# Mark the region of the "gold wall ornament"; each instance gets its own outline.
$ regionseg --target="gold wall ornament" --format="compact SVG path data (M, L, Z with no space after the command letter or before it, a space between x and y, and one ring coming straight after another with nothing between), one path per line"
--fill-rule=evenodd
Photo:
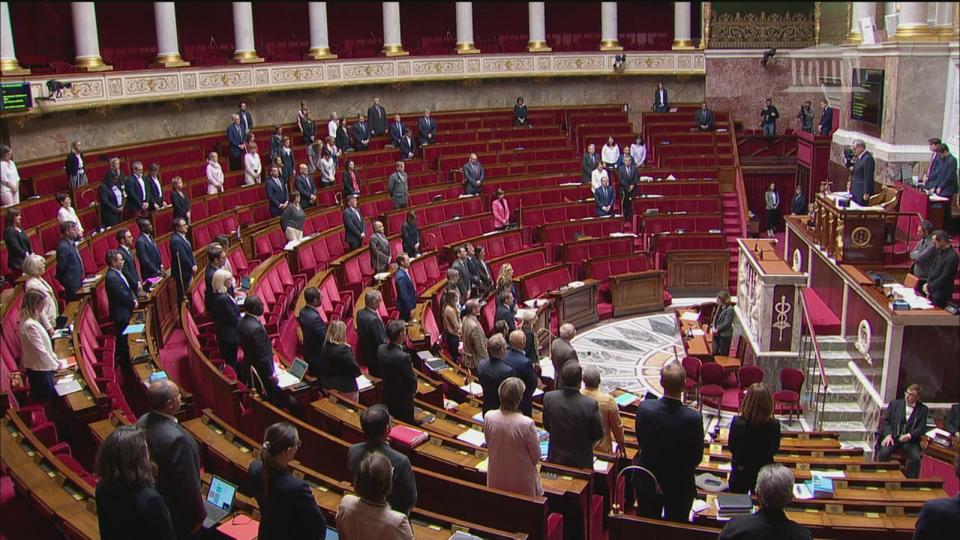
M385 44L381 51L385 56L389 57L408 56L410 53L404 50L401 44Z
M821 2L815 2L814 19L814 42L816 46L820 44L821 21L822 9Z
M850 236L852 245L855 247L860 248L870 245L872 234L868 228L864 227L857 227L852 231Z
M814 13L745 13L718 13L713 12L711 18L710 48L802 48L814 45Z
M174 53L158 54L154 61L150 66L152 68L174 68L189 67L191 64L182 58L179 52Z
M266 61L257 55L256 50L252 51L236 51L231 63L237 64L241 64L262 63Z
M712 10L712 2L701 2L701 22L702 28L700 45L699 48L704 51L708 46L709 42L710 28L710 21Z
M5 77L29 75L31 74L31 70L27 68L23 68L15 58L6 58L4 59L0 59L0 75Z

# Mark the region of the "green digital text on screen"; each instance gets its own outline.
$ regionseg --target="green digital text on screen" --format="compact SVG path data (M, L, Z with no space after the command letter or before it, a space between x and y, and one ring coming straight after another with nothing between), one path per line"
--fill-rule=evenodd
M12 111L29 109L33 106L32 95L29 83L4 83L0 85L0 111Z

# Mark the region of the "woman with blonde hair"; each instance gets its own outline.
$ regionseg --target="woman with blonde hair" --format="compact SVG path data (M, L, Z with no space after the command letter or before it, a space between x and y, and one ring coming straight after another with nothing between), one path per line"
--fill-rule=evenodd
M773 459L780 447L781 433L780 422L774 418L774 402L769 388L764 383L755 383L748 388L740 406L740 414L733 419L729 432L729 445L732 458L732 466L729 478L730 491L736 493L746 493L753 491L759 471L763 466L774 463Z
M42 322L44 315L45 306L49 301L44 293L36 289L25 291L19 313L20 318L19 335L21 346L21 367L25 370L30 386L30 392L31 398L41 401L55 399L57 395L55 388L54 376L59 367L59 360L54 352L50 337Z
M519 303L519 298L517 295L515 286L512 280L514 275L512 265L505 263L500 267L496 283L495 300L498 307L502 293L510 292L513 296L515 303Z
M359 397L358 386L356 380L362 373L354 353L349 345L345 343L346 335L346 326L342 320L330 321L321 354L320 377L321 383L325 388L339 392L346 398L356 402Z
M25 291L36 290L45 295L47 301L44 305L42 316L39 320L50 335L52 335L56 322L59 307L56 298L56 294L53 288L42 276L46 270L46 261L42 256L35 254L30 254L25 259L23 265L23 271L25 275L29 276L24 286Z
M533 419L526 416L519 411L519 406L525 390L525 383L517 377L509 377L500 383L498 390L501 408L487 411L484 415L483 429L488 449L488 457L487 486L529 496L543 496L543 491L538 470L541 455L539 441Z
M210 316L214 323L218 348L222 359L235 370L238 368L239 329L240 313L239 307L231 294L235 284L235 279L231 272L222 268L215 271L211 281Z

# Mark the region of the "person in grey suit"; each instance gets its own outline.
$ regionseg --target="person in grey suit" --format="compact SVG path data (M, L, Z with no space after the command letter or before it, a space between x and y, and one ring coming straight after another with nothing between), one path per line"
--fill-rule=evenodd
M357 207L357 202L356 197L351 195L347 197L347 207L343 212L343 218L345 233L345 240L351 251L361 247L362 240L365 235L363 219Z
M578 362L569 362L564 365L560 376L561 388L544 394L543 421L544 427L550 434L548 453L548 461L562 465L583 468L593 468L593 447L603 436L603 427L598 403L594 398L581 394L582 369Z
M703 102L700 109L696 112L696 120L697 128L702 131L710 131L714 129L714 119L712 111L707 107L707 103Z
M867 205L870 198L874 191L875 162L871 153L867 151L864 141L860 139L855 139L852 143L853 152L857 157L851 168L853 172L848 189L851 193L854 201L861 205Z
M309 173L307 164L301 163L298 168L300 173L295 177L295 184L296 190L301 194L301 204L304 209L312 208L317 203L317 189L315 184Z
M468 163L463 166L464 183L464 194L471 195L481 194L482 189L482 183L484 179L484 170L482 164L479 163L477 155L471 152Z
M380 221L373 222L373 233L370 238L368 246L370 257L371 266L376 273L388 272L390 261L390 250L388 241L384 234L384 224Z
M188 538L201 527L207 514L201 493L199 449L197 442L177 421L175 414L181 409L181 392L175 383L168 379L161 379L150 384L147 390L147 399L150 410L138 419L136 425L144 430L151 458L157 466L156 488L169 509L175 531L180 539Z
M463 300L471 298L470 294L472 277L469 271L466 260L467 254L464 246L458 246L456 249L456 259L450 267L457 271L460 277L457 286L460 293L460 298Z
M911 273L919 279L915 290L922 292L922 287L928 277L930 268L936 258L937 250L934 244L933 233L935 229L933 223L926 219L921 222L918 232L921 238L915 249L910 252L910 257L914 262L911 268Z
M559 378L563 367L568 361L578 361L578 357L576 351L570 342L576 334L576 329L572 324L564 323L559 327L559 337L553 340L550 346L550 358L554 368L556 378Z
M593 172L596 168L600 158L596 153L595 144L589 144L582 158L582 183L590 183Z
M437 123L431 116L429 110L425 110L423 116L418 121L419 142L420 146L435 143L435 136L437 128Z
M922 389L919 384L911 384L905 390L904 399L894 400L889 404L883 416L876 451L877 461L889 461L895 450L901 450L906 456L906 477L911 478L918 478L920 471L921 450L920 443L921 437L926 431L928 412L927 406L920 401L920 397Z
M356 324L360 347L359 353L360 357L360 363L367 366L369 373L373 376L379 378L383 376L377 353L380 345L385 343L387 339L386 330L382 319L378 311L383 297L380 292L374 289L368 289L364 295L364 308L359 311L356 316Z
M714 314L712 324L714 333L712 343L712 353L715 355L728 356L732 339L733 331L734 308L729 292L725 290L719 293L717 299L718 305Z
M366 441L352 445L348 450L347 457L347 465L349 476L353 479L363 459L370 453L377 452L387 457L393 466L392 489L387 499L392 509L402 513L409 514L416 503L417 497L417 489L410 462L406 456L391 448L388 443L388 436L391 426L391 417L386 407L380 403L365 409L360 415L360 423Z
M408 206L409 189L407 173L405 171L405 165L403 161L396 161L396 171L389 176L386 190L390 193L394 209L404 208Z

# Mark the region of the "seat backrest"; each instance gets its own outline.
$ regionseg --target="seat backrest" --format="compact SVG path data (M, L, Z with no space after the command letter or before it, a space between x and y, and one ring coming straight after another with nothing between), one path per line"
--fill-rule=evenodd
M691 356L686 356L681 363L685 370L687 377L699 382L702 363L697 357Z
M700 376L701 385L709 385L707 384L720 385L724 381L725 375L725 371L723 367L714 362L708 362L701 365Z
M804 371L794 368L788 368L781 369L780 377L781 387L782 390L791 390L800 393L805 379Z
M746 366L742 366L738 371L738 377L740 389L745 390L755 383L759 383L763 381L764 373L762 369L754 365L750 365Z

